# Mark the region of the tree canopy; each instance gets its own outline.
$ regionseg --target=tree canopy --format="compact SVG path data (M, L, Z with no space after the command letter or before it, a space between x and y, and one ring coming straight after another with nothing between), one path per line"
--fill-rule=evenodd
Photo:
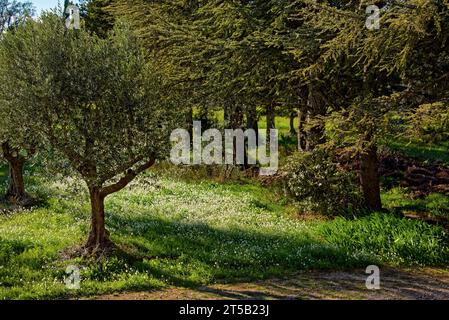
M108 245L109 238L104 226L104 197L123 188L140 173L152 165L167 152L170 129L175 122L176 110L173 103L176 97L167 95L168 89L165 85L164 78L153 61L147 61L135 38L126 26L121 24L104 40L83 30L67 30L61 18L51 13L43 15L40 22L31 21L11 34L7 34L1 43L0 56L0 67L2 80L7 79L3 89L5 107L19 112L26 122L31 124L32 132L62 158L68 161L73 169L84 179L90 191L92 206L92 231L87 245L88 249Z

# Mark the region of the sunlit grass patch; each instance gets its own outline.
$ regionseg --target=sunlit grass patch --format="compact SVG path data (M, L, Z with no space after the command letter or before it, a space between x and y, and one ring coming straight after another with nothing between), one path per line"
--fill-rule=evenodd
M433 226L421 221L414 221L388 214L375 213L353 221L342 218L338 218L328 224L320 226L319 230L328 242L336 245L340 248L349 251L359 252L376 258L380 261L395 264L420 265L444 265L449 263L449 235L443 228Z
M391 209L399 210L403 212L415 212L438 218L449 219L449 196L438 193L433 193L421 198L413 199L406 189L397 187L390 190L382 194L382 200L386 208Z

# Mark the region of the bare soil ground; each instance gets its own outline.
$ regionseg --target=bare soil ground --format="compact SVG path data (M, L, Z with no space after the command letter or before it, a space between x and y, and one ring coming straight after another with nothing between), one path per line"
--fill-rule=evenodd
M415 300L420 299L440 299L449 300L449 269L435 269L428 268L424 269L380 269L380 290L368 290L364 284L368 275L363 270L318 272L317 271L303 272L287 278L278 278L258 281L227 284L216 284L195 288L170 287L163 290L140 292L128 292L94 297L94 299L109 300L178 300L189 299L193 300L214 299L298 299L306 300L311 299L366 299L370 300L383 299Z

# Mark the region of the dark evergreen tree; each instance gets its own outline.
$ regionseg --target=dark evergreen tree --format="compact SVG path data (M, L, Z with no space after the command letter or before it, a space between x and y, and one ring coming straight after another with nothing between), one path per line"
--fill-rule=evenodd
M113 4L114 0L84 0L81 4L81 14L84 21L84 27L89 31L96 34L101 37L106 37L107 33L111 31L114 25L114 20L113 15L109 13L108 8Z

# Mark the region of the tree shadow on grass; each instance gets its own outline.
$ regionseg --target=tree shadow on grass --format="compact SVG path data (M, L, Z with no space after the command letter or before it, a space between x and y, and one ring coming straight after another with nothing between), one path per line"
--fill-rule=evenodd
M162 219L151 215L128 218L117 214L108 214L108 225L120 249L115 253L117 257L138 270L174 285L186 287L196 287L212 282L232 282L244 280L259 279L287 274L306 269L349 269L374 263L373 259L337 249L318 240L306 233L296 236L285 234L267 234L260 231L245 230L240 228L226 229L215 228L203 223L192 223Z
M9 287L15 285L17 278L21 278L20 271L15 262L15 260L23 254L27 250L34 247L33 243L28 241L16 240L11 240L0 237L0 282L1 286L5 287ZM27 266L31 269L40 270L38 269L42 267L35 261L30 261L31 263Z
M0 237L0 265L3 265L9 262L10 258L14 256L22 253L26 250L32 247L34 245L30 242L17 240L14 240L4 239Z

